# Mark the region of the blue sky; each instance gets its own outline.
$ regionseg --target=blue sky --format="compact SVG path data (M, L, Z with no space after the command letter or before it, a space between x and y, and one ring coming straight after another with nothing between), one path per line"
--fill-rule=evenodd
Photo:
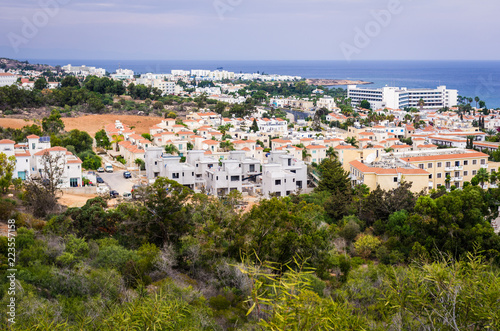
M52 59L122 59L229 60L383 60L498 60L500 52L500 21L497 17L500 7L498 0L467 1L463 0L213 0L165 0L143 1L117 0L110 1L46 0L35 1L17 0L9 3L3 1L0 5L0 57Z

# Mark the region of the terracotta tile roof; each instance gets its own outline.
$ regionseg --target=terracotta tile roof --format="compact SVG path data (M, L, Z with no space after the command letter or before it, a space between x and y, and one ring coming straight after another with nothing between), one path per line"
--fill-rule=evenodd
M337 149L354 149L355 147L351 145L339 145L333 148Z
M15 144L15 141L7 139L2 139L1 141L0 139L0 144Z
M488 155L484 153L478 152L474 152L470 153L451 154L441 155L435 155L425 156L406 158L401 158L403 161L410 162L426 161L439 160L450 160L468 158L481 158L488 157Z
M25 138L29 139L39 139L40 137L36 135L30 135Z
M33 155L38 156L44 155L47 152L55 152L59 151L64 152L62 151L66 152L67 150L68 149L58 146L54 146L56 147L49 148L38 152Z
M218 141L210 140L206 140L202 142L205 144L212 145L218 145L219 143Z

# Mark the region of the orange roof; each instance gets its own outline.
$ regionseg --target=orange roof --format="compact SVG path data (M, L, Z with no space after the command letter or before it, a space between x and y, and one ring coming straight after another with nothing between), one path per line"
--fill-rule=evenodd
M39 136L35 135L30 135L25 138L30 139L36 139L41 138Z
M351 145L339 145L333 148L337 149L354 149L355 147Z
M210 140L206 140L202 142L205 144L212 145L218 145L219 143L218 141Z
M63 151L66 152L67 150L68 149L58 146L54 146L56 147L49 148L36 153L34 155L38 156L43 155L47 152Z
M15 152L15 156L18 157L28 157L32 155L28 152L30 151L25 151L23 152Z
M458 159L467 158L477 158L488 157L488 155L484 153L478 152L474 152L470 153L450 154L441 155L437 155L425 156L406 158L402 158L402 160L409 162L425 161L440 160Z
M2 139L4 140L0 140L0 144L15 144L15 141L7 139Z
M310 145L305 147L307 149L326 149L326 146L320 145Z
M351 165L360 171L364 173L374 173L378 175L397 175L398 173L405 174L428 175L429 173L422 169L418 169L396 168L388 168L372 167L365 164L361 162L356 160L357 161L351 161L350 164Z

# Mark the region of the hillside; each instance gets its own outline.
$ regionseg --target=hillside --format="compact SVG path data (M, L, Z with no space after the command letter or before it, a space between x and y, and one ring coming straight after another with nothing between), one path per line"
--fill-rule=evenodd
M48 70L55 70L55 67L50 66L45 64L31 64L27 61L22 61L6 58L0 58L0 69L11 70L9 69L31 70L43 71Z

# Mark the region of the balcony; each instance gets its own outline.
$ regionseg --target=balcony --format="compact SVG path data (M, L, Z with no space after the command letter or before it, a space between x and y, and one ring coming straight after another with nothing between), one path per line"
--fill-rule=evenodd
M455 167L445 167L445 171L448 172L450 172L455 171Z
M481 164L480 167L484 169L488 169L488 164Z
M463 177L452 177L451 180L451 182L458 182L463 181Z
M463 166L455 166L454 169L455 171L459 171L463 170Z

